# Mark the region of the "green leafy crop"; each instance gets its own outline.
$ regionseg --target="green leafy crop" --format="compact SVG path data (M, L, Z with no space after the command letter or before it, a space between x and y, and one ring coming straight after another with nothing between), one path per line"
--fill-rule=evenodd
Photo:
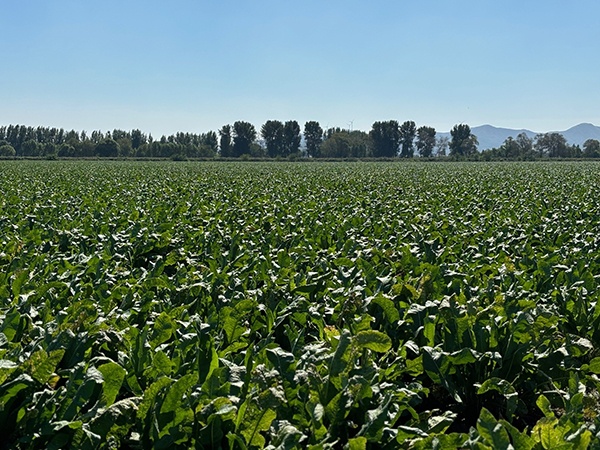
M598 283L600 268L600 165L593 163L327 163L59 162L3 161L0 170L0 449L214 448L219 449L573 449L600 448L600 314Z

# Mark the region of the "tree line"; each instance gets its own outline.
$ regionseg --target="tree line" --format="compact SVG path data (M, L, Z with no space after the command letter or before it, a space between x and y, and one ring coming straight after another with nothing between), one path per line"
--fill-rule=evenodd
M257 130L250 122L238 121L231 125L224 125L218 132L211 131L202 134L180 133L155 139L139 130L126 131L117 129L105 132L99 131L88 132L45 127L33 127L22 125L0 126L0 156L35 157L108 157L167 158L178 157L191 158L220 156L226 158L254 157L259 158L337 158L394 157L413 158L416 151L420 157L445 156L449 146L447 138L436 139L435 128L424 126L417 128L415 122L407 121L402 124L394 120L375 122L369 132L336 128L323 129L317 121L307 121L302 129L297 121L268 120Z
M73 157L143 157L168 158L176 154L184 154L190 157L213 157L218 151L218 137L215 131L201 134L183 133L178 133L168 136L162 136L160 140L154 140L151 134L146 134L139 130L127 131L116 129L111 132L94 131L89 134L85 131L67 131L63 129L44 127L30 127L21 125L0 126L0 156L38 157L42 156Z
M582 148L578 145L569 145L565 137L559 133L554 132L539 134L532 138L523 133L519 134L516 138L508 137L500 147L484 150L481 153L480 158L484 160L501 159L506 159L529 160L548 157L549 158L600 158L600 141L593 139L589 139L585 141Z
M225 125L217 131L198 134L180 132L157 139L137 129L129 131L120 130L91 132L19 125L0 126L0 157L78 157L171 158L175 159L224 157L229 158L251 157L256 158L377 158L450 157L454 159L515 159L600 157L600 142L592 139L585 142L582 148L569 145L564 137L557 133L540 134L533 139L522 133L515 138L509 137L501 147L478 152L478 141L468 124L456 124L450 132L451 139L444 136L437 136L435 128L427 126L418 126L411 120L401 124L395 120L374 122L369 132L336 128L323 129L318 121L307 121L302 129L297 121L268 120L257 130L250 122L238 121L231 125Z

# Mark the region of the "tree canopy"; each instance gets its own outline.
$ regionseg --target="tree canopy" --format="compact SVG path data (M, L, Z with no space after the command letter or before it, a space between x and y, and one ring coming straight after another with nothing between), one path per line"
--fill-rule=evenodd
M415 122L411 121L405 121L400 127L400 141L401 149L400 156L406 158L412 158L414 155L414 141L416 134L416 126Z
M220 140L220 148L221 156L226 157L233 156L232 141L232 131L230 125L225 125L219 130Z
M584 142L583 147L583 152L584 156L593 158L597 158L600 157L600 141L599 141L595 139L589 139Z
M431 157L433 153L433 150L436 144L436 132L435 128L426 126L422 126L417 129L417 137L416 146L419 153L421 157Z
M277 120L268 120L261 128L261 135L265 142L268 156L273 158L282 155L284 150L284 126L282 122Z
M540 156L557 157L565 157L569 156L569 151L566 139L560 133L544 133L536 136L535 144L535 148L539 153Z
M369 135L372 141L372 153L374 157L392 157L397 156L402 137L399 124L395 119L383 122L377 122L373 123L372 128Z
M369 135L364 132L360 131L338 130L340 129L332 130L330 129L326 134L327 137L321 146L321 156L328 158L361 158L367 156L370 143Z
M451 133L452 139L449 145L451 155L456 156L468 156L476 153L478 144L477 137L472 134L470 126L466 124L459 124L454 126L450 133Z
M305 123L304 132L304 136L306 144L306 150L309 157L321 157L321 147L323 140L323 130L318 122L314 121L309 121Z
M233 137L234 141L233 146L233 157L239 157L243 155L250 155L251 151L251 146L256 139L257 134L254 125L248 122L242 121L236 121L233 126Z

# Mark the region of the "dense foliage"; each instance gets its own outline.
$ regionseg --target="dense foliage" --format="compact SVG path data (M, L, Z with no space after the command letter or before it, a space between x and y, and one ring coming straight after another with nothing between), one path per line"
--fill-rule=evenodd
M252 448L571 449L600 448L598 376L600 243L600 165L579 163L433 164L353 163L314 164L70 162L3 161L0 165L0 414L2 448Z
M499 148L485 149L479 154L477 138L467 124L457 124L451 131L452 141L443 135L436 138L436 129L426 126L417 127L413 120L400 124L395 120L374 123L369 133L358 130L350 130L334 127L323 130L317 121L306 121L303 134L298 121L267 120L258 131L250 122L238 121L231 125L224 125L217 133L213 131L199 134L181 132L155 140L152 135L136 130L126 131L117 129L103 133L98 130L91 133L44 127L30 127L22 125L0 126L0 157L37 158L55 159L60 158L169 158L174 160L226 158L285 158L296 160L302 157L338 159L415 157L415 147L420 158L445 157L449 148L449 160L530 160L546 158L600 158L600 141L588 138L581 149L578 145L569 145L563 135L556 133L539 134L533 139L522 133L515 139L509 137Z
M186 133L181 132L155 140L152 136L136 129L129 131L117 129L105 132L97 130L90 133L46 127L33 127L22 125L10 125L0 127L0 156L39 157L104 157L169 158L175 155L183 155L187 157L212 157L216 155L218 150L218 138L215 132L209 132L200 134ZM2 150L3 145L8 145L13 148L12 154L5 154Z

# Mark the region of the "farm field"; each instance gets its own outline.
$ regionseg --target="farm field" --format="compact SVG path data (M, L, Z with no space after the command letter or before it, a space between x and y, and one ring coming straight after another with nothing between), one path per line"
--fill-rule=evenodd
M600 448L600 304L600 164L591 162L511 163L285 163L37 161L0 161L0 448L117 448L330 449L573 449Z

